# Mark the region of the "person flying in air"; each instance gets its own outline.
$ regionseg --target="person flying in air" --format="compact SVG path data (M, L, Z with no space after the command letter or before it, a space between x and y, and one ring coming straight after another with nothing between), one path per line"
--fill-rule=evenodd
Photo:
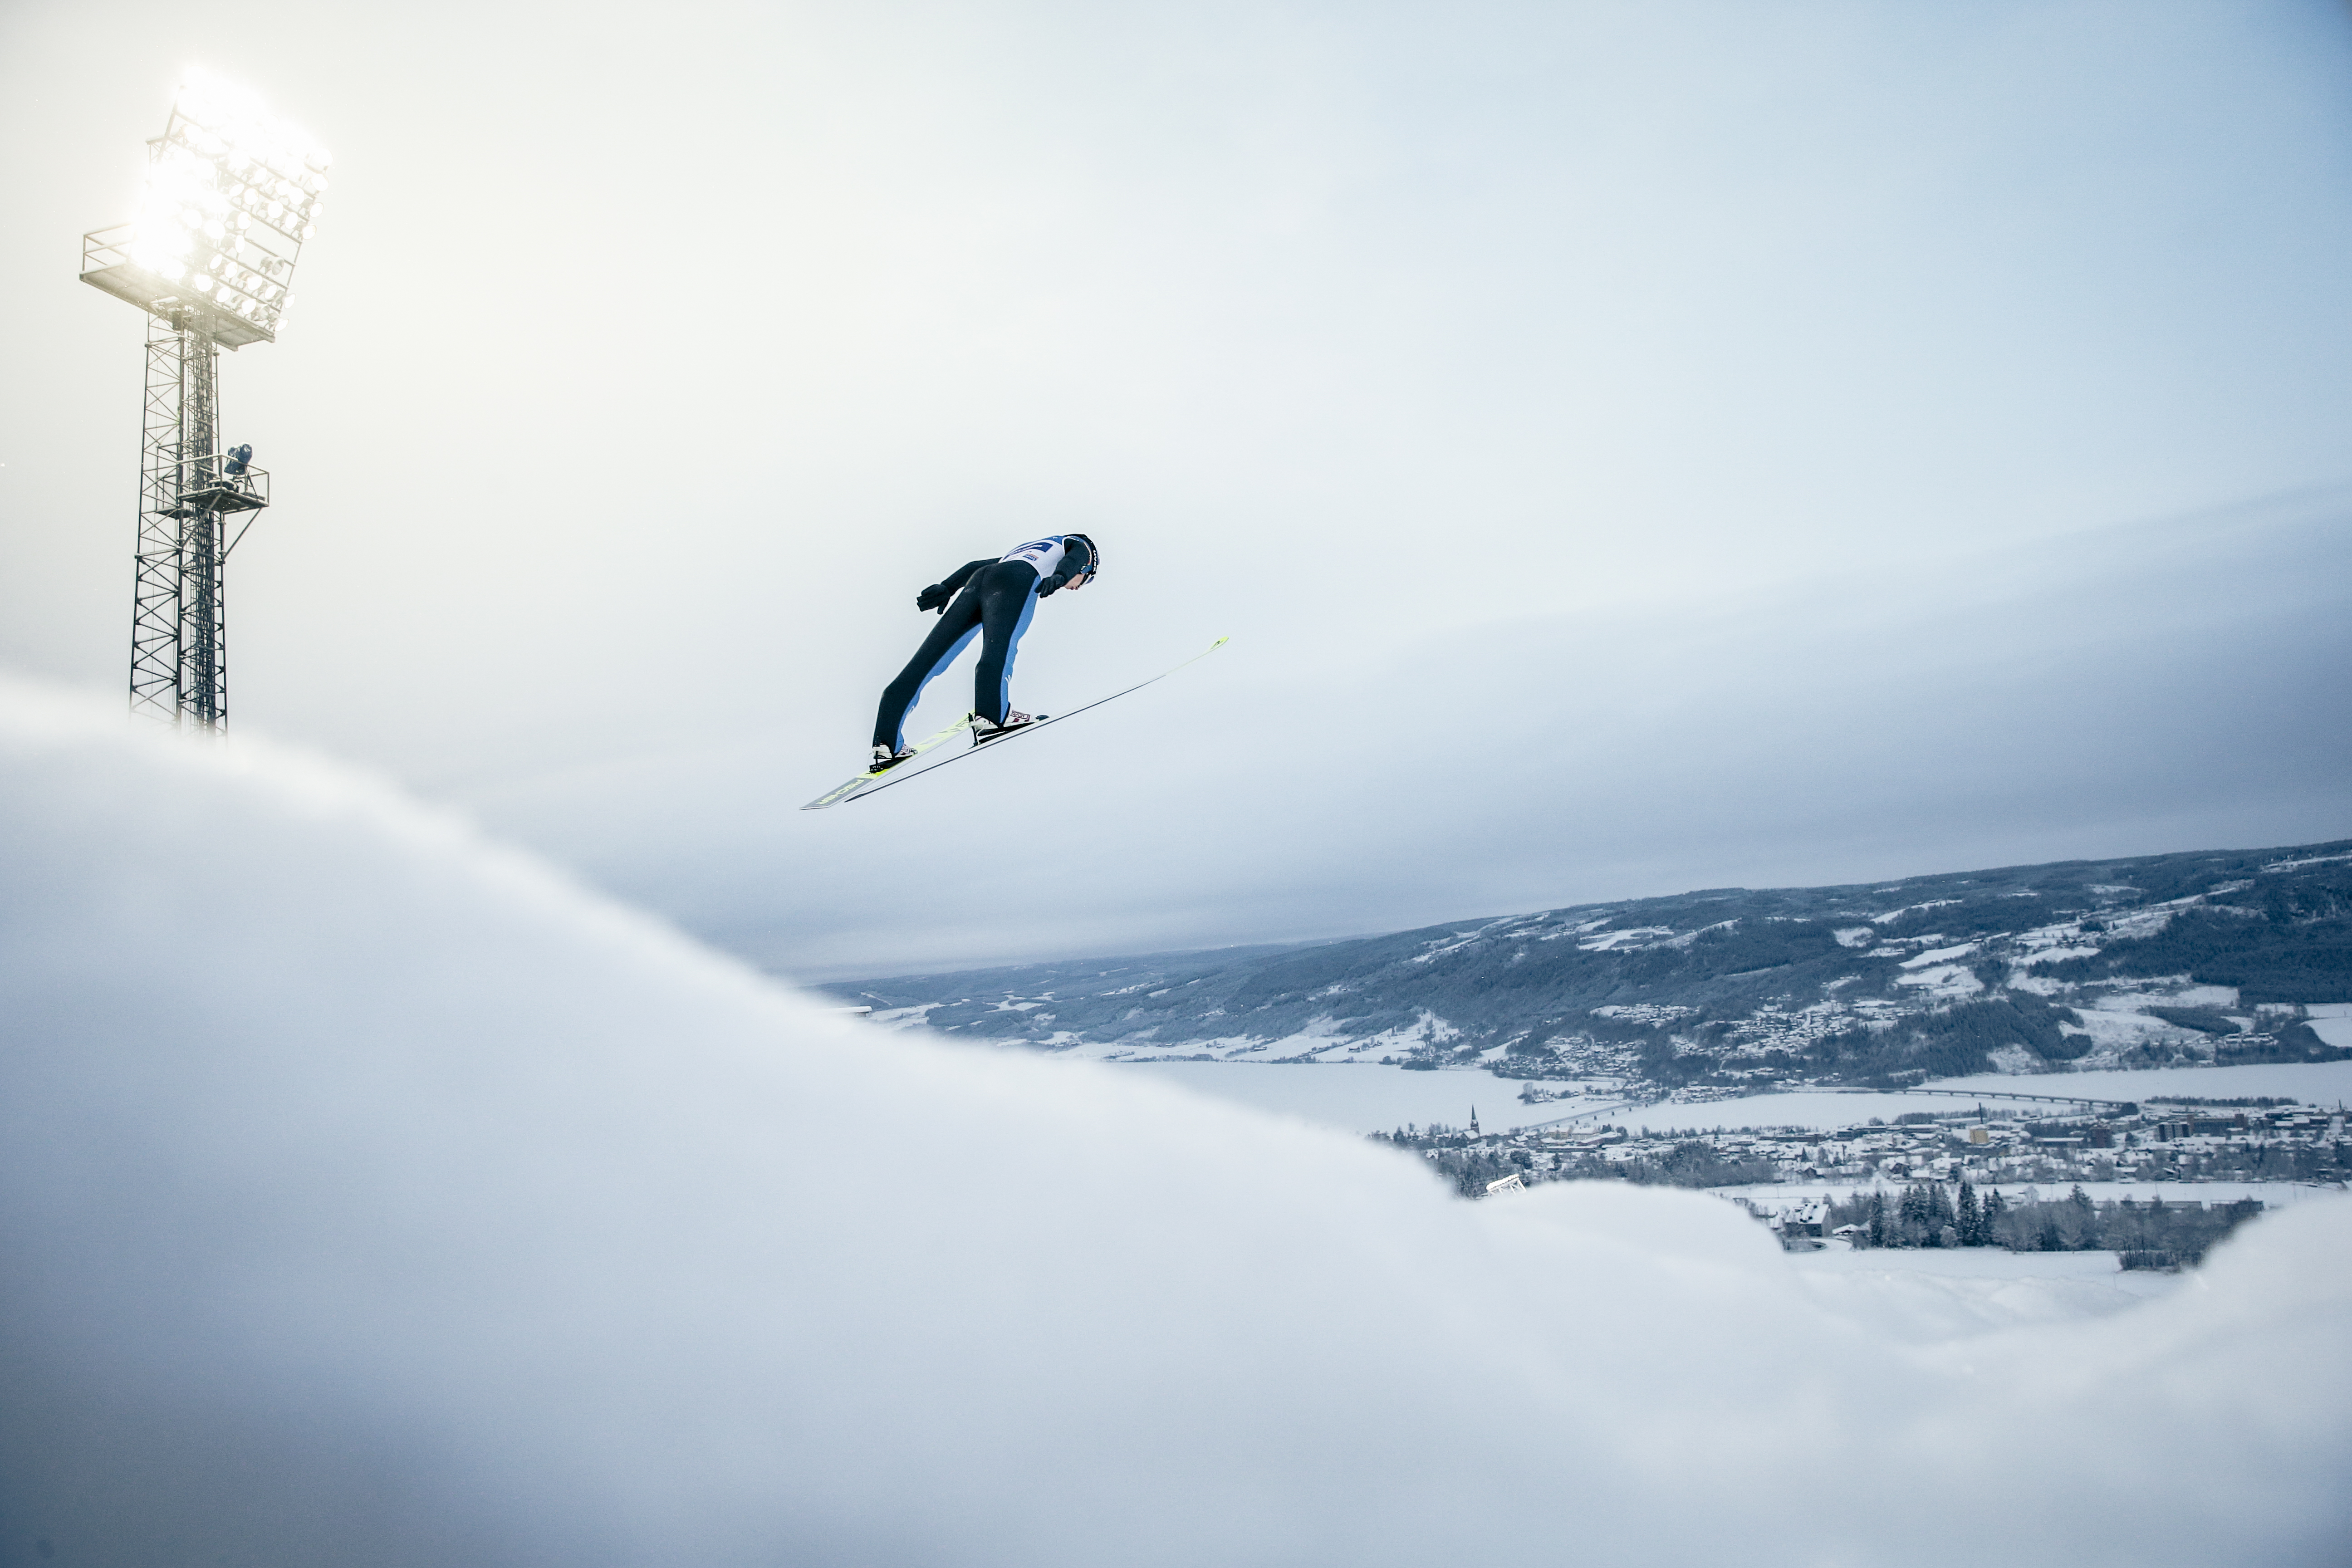
M875 732L870 772L882 772L913 754L904 737L905 720L929 682L958 657L977 632L983 639L977 668L972 732L976 743L995 739L1034 722L1034 716L1010 708L1010 682L1017 647L1039 600L1066 587L1076 590L1091 581L1098 571L1100 553L1088 535L1072 533L1046 536L1020 544L997 560L973 560L919 593L915 603L919 612L940 611L941 617L911 659L882 694Z

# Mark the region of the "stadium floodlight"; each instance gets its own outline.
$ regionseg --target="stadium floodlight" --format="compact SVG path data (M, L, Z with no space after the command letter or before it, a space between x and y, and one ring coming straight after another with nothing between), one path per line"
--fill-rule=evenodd
M163 135L150 143L152 159L133 220L84 236L83 280L168 321L184 317L229 350L275 338L302 245L315 231L331 161L324 149L297 129L276 118L250 93L209 73L191 69L175 96Z
M249 447L225 455L218 440L217 350L275 341L303 244L314 235L331 163L325 150L236 84L192 68L177 89L163 134L151 142L147 173L132 220L84 235L80 279L148 312L147 374L131 679L131 708L215 731L226 723L226 669L223 574L226 559L257 512L269 505L268 475L249 464ZM241 515L236 537L226 537L225 523Z

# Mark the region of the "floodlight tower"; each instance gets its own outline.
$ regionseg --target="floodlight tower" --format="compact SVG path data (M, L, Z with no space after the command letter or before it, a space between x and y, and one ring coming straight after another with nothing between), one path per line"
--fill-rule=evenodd
M217 352L275 340L301 245L314 234L330 160L325 151L242 89L205 73L192 70L177 91L163 135L149 142L150 165L134 220L83 236L81 280L136 305L148 313L142 468L130 676L131 710L214 732L226 725L227 697L224 575L226 558L270 498L268 472L250 466L250 447L223 450L219 434Z

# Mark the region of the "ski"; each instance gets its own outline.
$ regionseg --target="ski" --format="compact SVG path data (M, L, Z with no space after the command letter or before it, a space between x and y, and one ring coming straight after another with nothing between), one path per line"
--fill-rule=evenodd
M869 771L847 781L801 808L804 810L824 809L854 796L866 787L911 764L915 759L940 745L969 728L973 715L968 712L952 724L920 742L912 750L912 755L887 770Z
M813 809L842 801L862 799L916 776L932 772L984 751L994 751L1022 736L1067 720L1166 679L1225 645L1231 638L1222 636L1201 652L1152 677L1062 714L1040 718L1034 722L993 740L909 773L908 763L902 763L882 775L869 787L864 787L867 775L803 809ZM956 730L968 727L972 716L969 714L938 739L943 740ZM926 742L924 749L936 742Z

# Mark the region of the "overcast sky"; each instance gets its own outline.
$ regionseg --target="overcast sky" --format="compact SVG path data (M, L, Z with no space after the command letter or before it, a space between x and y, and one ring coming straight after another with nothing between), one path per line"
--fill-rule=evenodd
M78 6L23 0L0 11L0 129L13 159L0 278L16 314L0 395L0 662L107 693L122 688L141 385L138 313L73 279L79 234L125 216L183 64L242 79L336 152L335 181L279 341L224 358L224 430L274 472L278 503L235 559L230 596L234 722L371 763L772 967L811 977L1360 931L1595 899L2352 835L2352 30L2344 6L2320 4L1155 5ZM1015 682L1021 706L1055 711L1234 637L1177 680L989 759L830 814L794 810L859 765L877 691L926 629L910 595L958 563L1070 527L1103 542L1102 579L1041 607ZM968 700L959 678L933 689L940 722Z

